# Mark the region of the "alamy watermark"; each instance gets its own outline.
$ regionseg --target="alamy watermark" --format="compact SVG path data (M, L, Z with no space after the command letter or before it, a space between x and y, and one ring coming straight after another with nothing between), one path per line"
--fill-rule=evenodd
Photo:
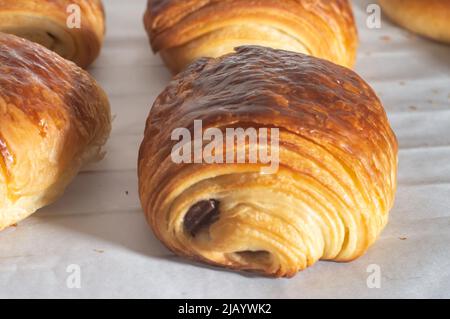
M193 137L190 130L186 128L177 128L171 132L171 140L179 142L172 148L171 157L173 162L177 164L185 163L189 164L193 163L198 164L258 164L262 166L261 173L266 174L274 174L278 172L279 166L279 128L226 128L225 130L212 127L203 130L203 122L195 119Z
M80 29L81 27L81 9L79 5L75 4L70 4L69 6L68 4L66 11L68 15L66 22L68 28L71 29Z
M372 264L367 267L366 271L371 274L367 277L366 283L368 288L371 289L380 289L381 287L381 267L376 264Z
M381 29L382 25L381 11L381 7L377 4L369 4L366 9L366 14L367 12L368 16L366 20L366 24L367 28L372 29Z
M80 289L81 287L81 269L80 265L75 264L67 265L66 272L69 274L66 279L66 284L67 288L72 289Z

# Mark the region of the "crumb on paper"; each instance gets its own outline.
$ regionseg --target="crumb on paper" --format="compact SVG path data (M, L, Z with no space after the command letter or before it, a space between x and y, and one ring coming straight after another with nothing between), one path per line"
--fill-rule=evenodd
M93 251L101 254L105 252L104 250L97 249L93 249Z
M382 35L384 36L380 36L380 40L384 41L385 42L390 42L392 40L390 36L386 35Z
M129 195L129 191L125 191L125 194L128 195Z
M407 237L399 237L400 240L404 241L408 239Z
M409 105L409 109L413 111L417 111L418 107L417 109L417 106L412 106L414 105L410 106Z

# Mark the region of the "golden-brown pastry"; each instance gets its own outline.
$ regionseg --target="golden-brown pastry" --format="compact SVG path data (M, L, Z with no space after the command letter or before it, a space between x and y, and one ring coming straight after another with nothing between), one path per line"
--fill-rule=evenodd
M163 59L172 72L177 73L193 61L201 57L216 57L232 52L235 47L242 45L259 45L309 54L349 67L353 66L355 59L358 39L352 11L348 0L187 0L149 0L144 20L154 52L160 52Z
M378 0L385 14L395 22L401 26L420 35L442 42L450 43L450 0Z
M177 76L157 99L151 110L139 156L139 183L141 202L150 225L159 239L177 254L227 268L256 271L271 276L291 276L320 260L350 261L362 255L374 242L388 221L388 213L393 204L396 187L397 159L397 142L380 101L370 87L352 71L323 60L297 53L254 46L238 47L236 52L216 59L205 58L198 60ZM229 128L256 129L267 128L278 129L278 148L267 147L277 138L273 130L263 138L231 143L231 147L211 147L211 132L218 129L225 136ZM251 162L250 149L270 149L271 154L279 154L279 170L265 171L267 161ZM197 120L202 120L203 141L197 137L192 144L178 137L181 128L187 128L194 137ZM186 155L192 146L204 152L179 162L177 153ZM237 163L236 155L245 150L245 162ZM179 145L189 145L182 153Z
M0 0L0 32L10 33L38 43L54 51L63 57L73 61L84 68L91 64L99 55L103 41L105 30L105 20L103 7L100 0Z
M101 148L106 141L110 131L110 111L108 99L103 91L87 73L71 62L64 59L40 45L15 36L0 33L0 230L22 220L40 208L51 203L62 194L65 188L85 163L102 158Z

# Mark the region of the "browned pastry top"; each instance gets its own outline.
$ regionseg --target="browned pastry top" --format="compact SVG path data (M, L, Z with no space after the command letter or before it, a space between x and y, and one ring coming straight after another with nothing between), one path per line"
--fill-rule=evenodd
M43 113L63 117L62 110L72 112L84 127L88 127L96 122L93 112L85 106L92 105L91 101L98 97L98 92L92 89L91 79L80 69L74 64L61 58L49 50L38 50L29 48L36 48L35 44L20 38L0 33L0 97L3 105L19 108L22 112L28 114L36 126L45 134L45 127L41 122ZM73 64L72 68L68 69L69 64Z
M49 5L59 9L66 10L68 4L82 4L87 6L91 8L95 8L102 4L100 0L88 0L90 1L82 0L40 0L38 1L29 1L29 7L34 6L36 7L44 5ZM6 0L0 0L1 6L6 8L10 7L14 7L14 2L16 1Z
M192 21L201 21L221 12L216 19L226 19L223 15L228 11L227 8L233 8L234 12L250 8L264 8L264 12L270 12L270 8L279 9L285 9L289 12L302 12L298 10L306 10L320 19L325 19L330 20L324 22L333 24L333 19L327 19L329 16L333 17L345 26L344 30L348 47L355 47L354 38L355 31L354 18L348 0L334 0L331 2L328 0L285 0L281 1L277 0L149 0L147 14L145 18L145 23L150 35L153 48L156 51L169 47L183 44L188 33L195 33L195 28L202 29L202 25L189 24ZM175 27L180 31L165 32L173 27ZM197 16L200 9L208 9ZM338 28L341 26L331 25L330 28Z
M106 98L91 77L73 63L42 47L29 41L10 35L0 33L0 126L0 131L13 131L15 119L26 117L28 122L21 121L16 124L24 130L30 129L28 133L30 137L39 132L42 138L46 137L48 128L57 129L62 136L71 136L70 142L74 143L66 153L82 151L82 145L89 145L101 136L105 135L104 129L109 121L108 114L103 103ZM0 135L0 159L3 169L7 169L14 159L14 151L9 148L6 139Z
M153 30L157 33L172 26L190 14L201 8L207 7L209 5L217 3L236 2L236 0L148 0L148 7L153 23ZM331 6L330 1L318 0L283 0L283 2L291 2L308 6L318 5L324 8L329 8L330 10L334 10L343 14L345 18L350 18L353 20L352 16L347 16L348 12L348 0L335 0ZM243 2L241 4L249 7L266 2L266 3L273 2L272 0L247 0L245 1L237 0ZM282 1L277 1L279 6L283 5Z
M248 122L258 126L271 126L280 127L308 138L330 146L339 145L361 159L361 164L373 166L367 172L377 172L376 163L367 162L365 154L370 150L384 150L387 143L396 144L391 130L388 126L385 112L374 92L363 80L352 71L326 61L299 54L253 46L237 48L237 54L228 55L218 59L201 59L177 77L161 95L154 105L147 127L155 136L150 147L159 158L154 160L157 164L169 155L173 144L167 142L171 132L175 127L192 127L193 121L202 115L204 127L218 123L222 126ZM374 181L381 183L374 174ZM367 101L377 101L377 103L367 103ZM207 116L203 115L207 109Z
M73 61L84 68L90 65L98 56L101 48L105 32L105 13L101 0L41 0L37 1L31 0L0 0L0 32L13 34L27 39L40 44L57 53L63 57ZM71 5L75 5L79 8L80 20L80 26L75 28L70 27L68 23L73 17Z

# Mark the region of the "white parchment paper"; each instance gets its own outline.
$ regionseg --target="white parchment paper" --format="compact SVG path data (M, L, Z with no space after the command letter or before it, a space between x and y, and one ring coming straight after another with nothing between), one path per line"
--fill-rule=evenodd
M153 101L171 78L158 56L152 55L142 23L142 17L146 4L146 0L104 0L108 19L108 32L102 55L89 70L94 75L109 94L115 119L113 132L107 148L108 154L104 161L86 168L68 189L64 197L55 204L40 211L16 227L0 233L0 297L68 297L204 298L307 298L450 297L450 47L422 39L392 25L387 19L383 19L381 29L368 29L365 22L367 5L372 1L354 1L361 41L357 70L376 90L383 101L400 143L399 186L395 209L391 213L391 221L379 240L364 257L347 264L322 262L290 279L269 279L244 275L189 263L175 257L153 237L142 214L138 198L136 168L138 148L142 138L145 120ZM381 288L369 288L367 282L369 265L378 265L381 272ZM78 266L81 273L81 288L69 288L73 283L70 276Z

